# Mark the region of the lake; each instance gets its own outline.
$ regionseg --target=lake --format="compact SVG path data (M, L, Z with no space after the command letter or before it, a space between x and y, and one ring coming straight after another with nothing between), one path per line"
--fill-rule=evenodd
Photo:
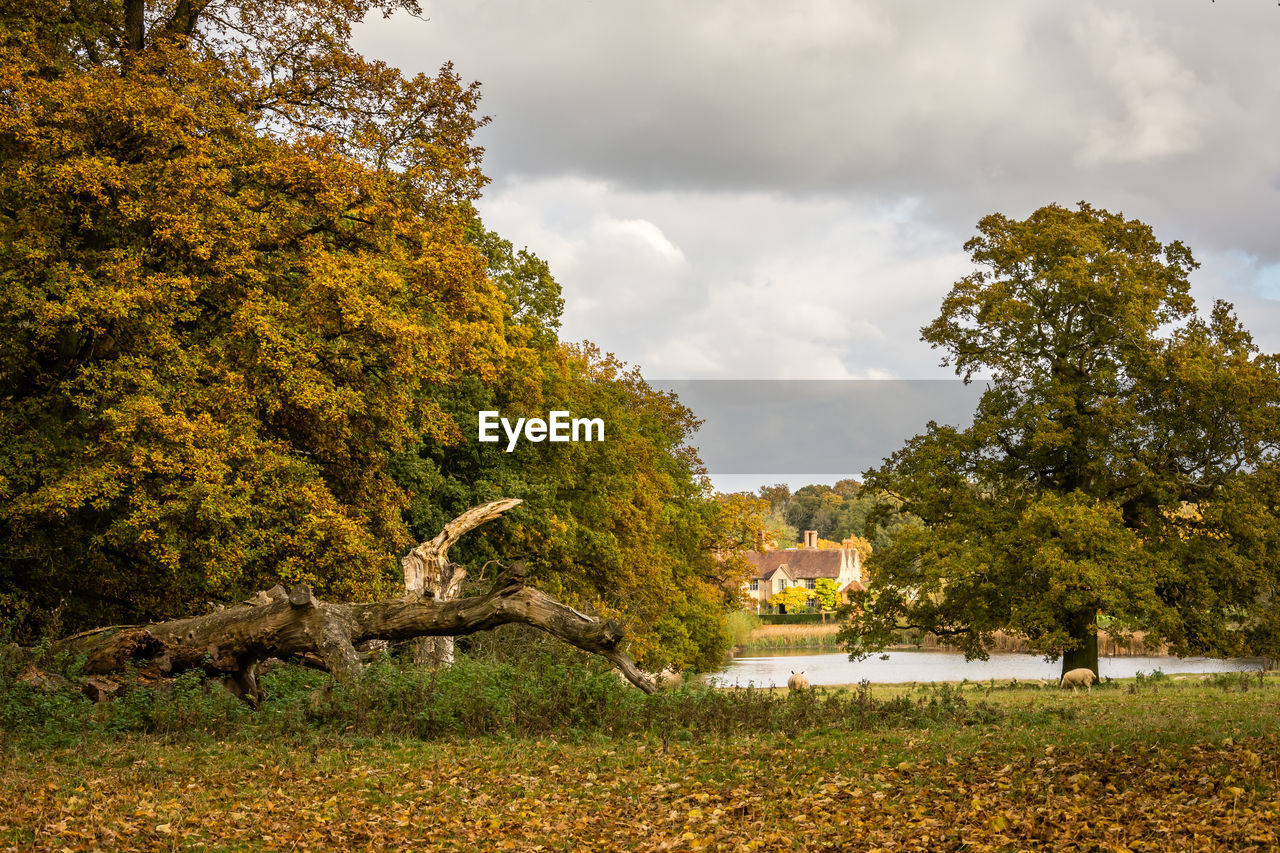
M965 661L962 654L948 651L896 650L851 663L846 653L810 653L794 650L775 653L755 653L733 659L725 668L709 677L716 684L726 686L753 684L758 687L785 686L791 671L803 671L812 685L852 684L865 680L875 683L891 683L1007 679L1057 681L1061 670L1061 662L1047 662L1040 656L1013 653L993 654L988 661ZM1209 673L1260 669L1261 660L1254 658L1227 659L1125 656L1099 658L1099 668L1101 677L1121 678L1132 677L1139 671L1149 674L1158 669L1165 673Z

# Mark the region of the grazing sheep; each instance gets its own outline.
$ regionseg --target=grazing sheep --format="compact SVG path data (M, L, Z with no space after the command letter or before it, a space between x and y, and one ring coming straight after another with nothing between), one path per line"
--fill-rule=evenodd
M809 681L803 672L798 672L793 671L787 683L788 689L794 691L806 689L810 687Z
M1092 683L1099 680L1097 676L1089 668L1077 668L1063 674L1060 683L1060 688L1065 689L1069 687L1074 690L1080 686L1084 686L1091 692Z

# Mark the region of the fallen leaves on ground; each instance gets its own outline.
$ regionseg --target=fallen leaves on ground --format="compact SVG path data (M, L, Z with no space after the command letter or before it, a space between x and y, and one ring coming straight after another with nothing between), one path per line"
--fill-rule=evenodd
M1081 755L1061 748L980 742L954 758L946 751L944 732L903 743L892 736L844 735L797 744L787 740L727 740L683 745L604 740L587 743L499 741L347 744L281 746L244 741L196 745L129 744L98 748L99 756L66 751L0 776L0 845L6 849L135 850L155 849L736 850L842 849L1259 850L1280 848L1280 750L1276 735L1158 748L1137 742Z

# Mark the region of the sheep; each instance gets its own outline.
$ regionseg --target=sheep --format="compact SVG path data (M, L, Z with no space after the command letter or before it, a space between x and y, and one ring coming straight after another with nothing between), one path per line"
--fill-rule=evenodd
M793 671L787 683L788 689L792 691L802 690L810 687L809 681L802 671L798 673Z
M1060 681L1060 689L1066 689L1069 687L1074 690L1080 686L1084 686L1091 692L1092 683L1099 680L1092 670L1085 668L1077 668L1063 674Z

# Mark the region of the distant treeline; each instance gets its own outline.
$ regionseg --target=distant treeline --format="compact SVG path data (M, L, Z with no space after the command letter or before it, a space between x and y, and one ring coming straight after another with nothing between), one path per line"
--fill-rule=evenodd
M768 525L780 548L800 541L800 531L817 530L819 538L838 542L849 537L860 537L869 541L875 551L887 548L895 532L918 521L912 516L898 512L895 505L887 497L864 489L856 479L841 479L832 486L817 484L804 486L793 493L785 483L761 487L757 494L770 505Z

